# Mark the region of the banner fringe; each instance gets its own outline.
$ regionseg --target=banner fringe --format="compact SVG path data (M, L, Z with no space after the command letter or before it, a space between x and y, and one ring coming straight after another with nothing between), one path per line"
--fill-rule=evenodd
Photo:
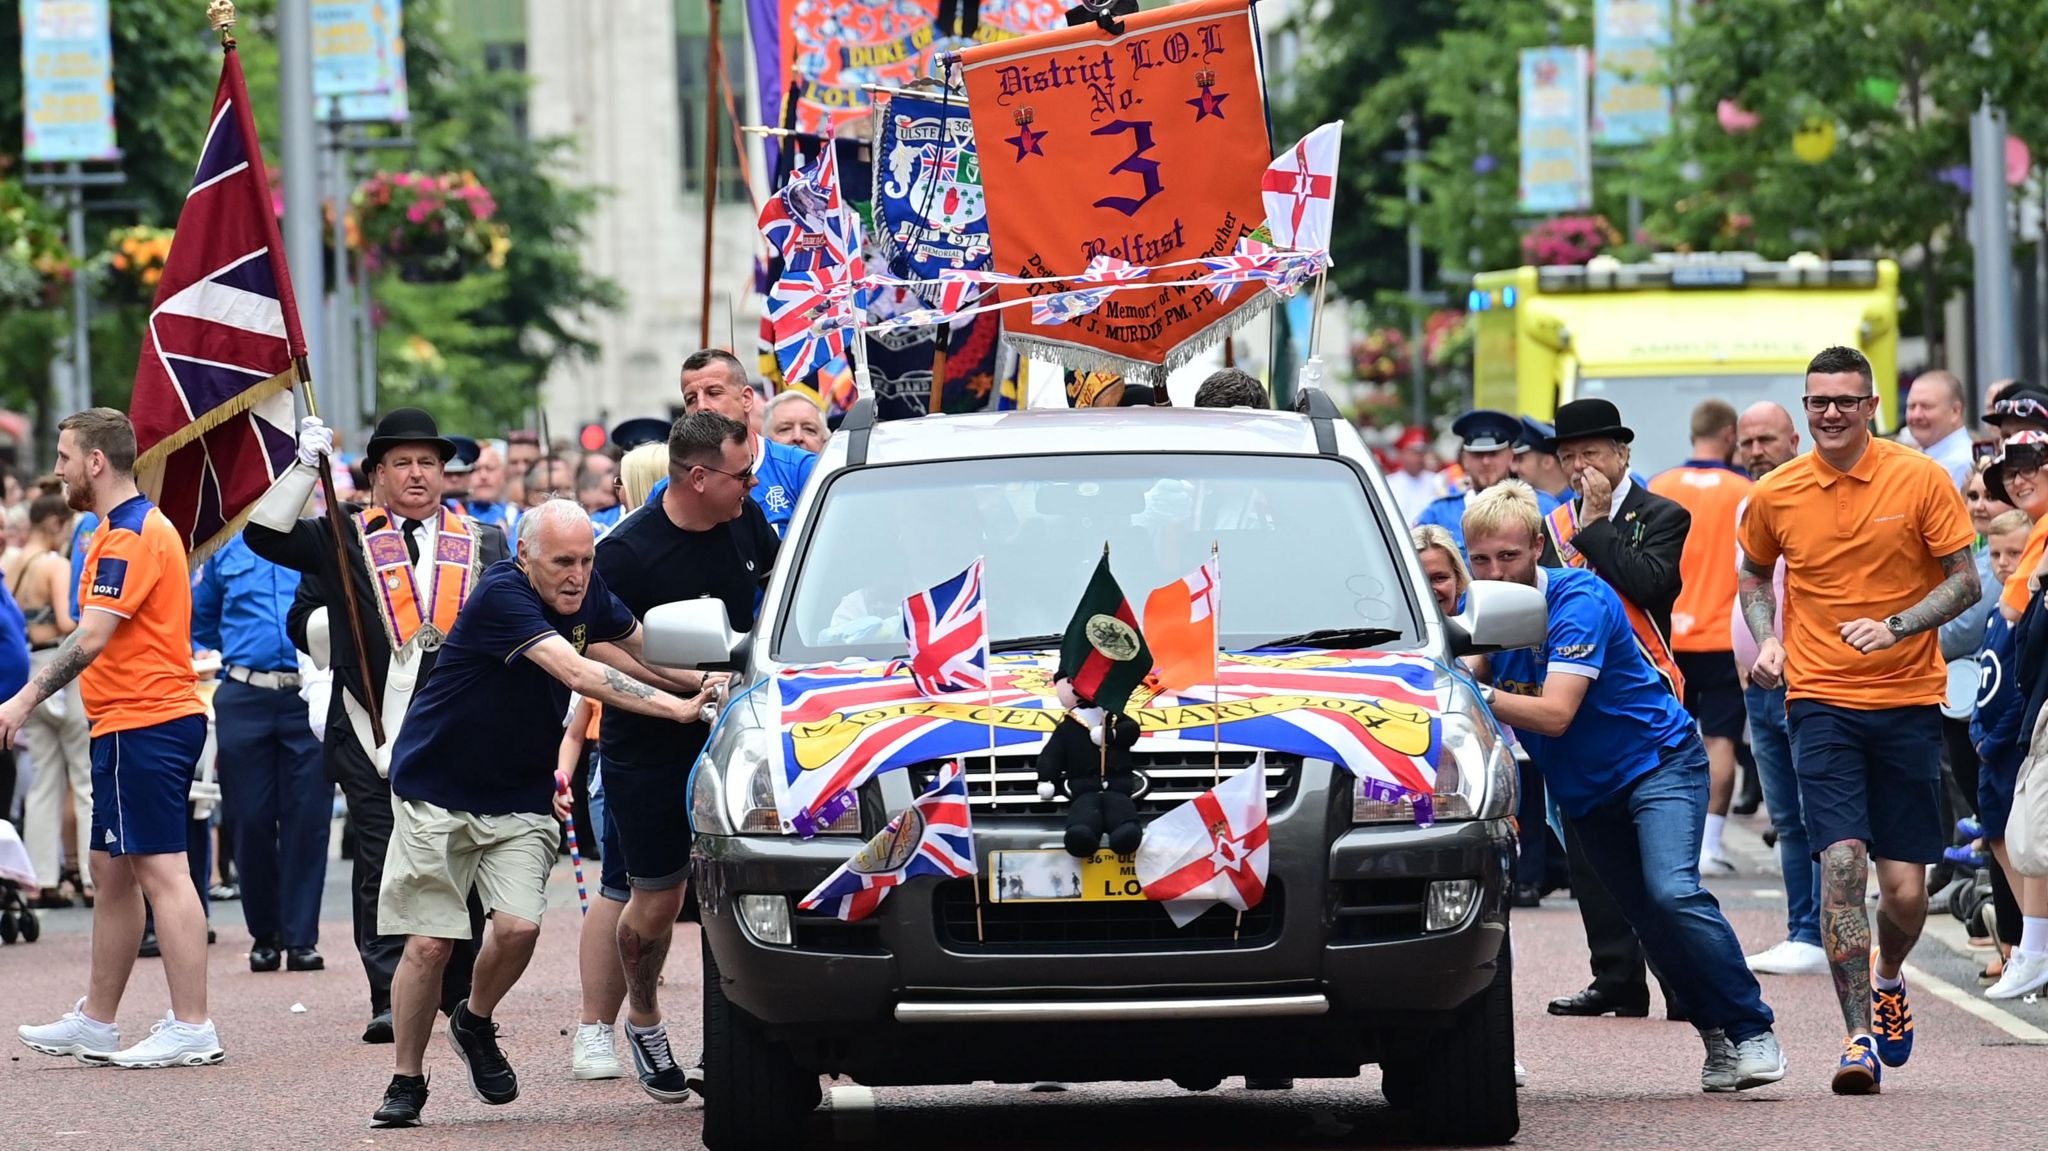
M146 470L159 468L174 453L230 420L247 412L282 391L292 390L297 382L296 367L288 367L284 372L249 387L232 399L188 423L138 455L134 468L138 476Z
M1269 288L1259 287L1258 294L1172 348L1160 364L1132 360L1089 345L1004 330L1001 336L1005 344L1028 358L1047 360L1074 371L1114 371L1130 382L1163 387L1168 373L1187 364L1266 312L1281 298Z

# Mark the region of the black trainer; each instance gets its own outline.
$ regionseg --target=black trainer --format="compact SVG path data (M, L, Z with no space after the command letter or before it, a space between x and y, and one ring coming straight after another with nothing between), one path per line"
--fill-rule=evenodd
M466 999L458 1004L448 1023L447 1031L452 1047L467 1069L473 1094L484 1104L501 1105L514 1101L519 1094L517 1079L497 1043L497 1025L488 1018L478 1016L468 1010Z
M383 1102L374 1114L371 1123L372 1128L406 1128L419 1126L421 1112L429 1095L427 1079L423 1076L394 1075L387 1088Z
M691 1090L701 1096L703 1093L704 1077L703 1058L701 1053L690 1065L684 1068L685 1081Z
M688 1098L692 1088L683 1070L673 1058L664 1023L643 1032L628 1022L625 1030L638 1079L646 1094L663 1103L679 1103Z

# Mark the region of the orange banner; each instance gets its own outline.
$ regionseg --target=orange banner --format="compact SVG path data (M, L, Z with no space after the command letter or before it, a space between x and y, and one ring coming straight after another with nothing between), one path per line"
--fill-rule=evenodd
M1077 276L1099 255L1146 267L1227 253L1263 222L1261 178L1272 155L1254 20L1247 0L1197 0L1126 18L1120 36L1089 24L964 50L960 56L983 174L994 270L1029 277ZM1206 287L1145 287L1114 292L1097 310L1062 324L1035 325L1025 307L1005 311L1005 338L1025 352L1080 368L1109 367L1151 383L1255 313L1271 293L1240 291L1220 303ZM1071 281L999 287L1005 299L1070 290L1087 284ZM1144 283L1197 279L1199 265L1155 270Z

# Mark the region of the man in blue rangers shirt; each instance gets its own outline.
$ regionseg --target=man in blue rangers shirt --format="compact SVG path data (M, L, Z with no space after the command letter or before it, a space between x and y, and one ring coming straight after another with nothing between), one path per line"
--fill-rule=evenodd
M247 960L253 972L324 970L324 960L316 949L334 790L324 771L320 743L313 735L301 689L298 655L286 625L300 582L300 573L256 556L238 532L207 560L193 593L192 635L195 645L220 653L223 667L213 704L223 813L234 830L234 858L241 874L243 913L253 941Z
M1452 432L1464 441L1459 462L1465 473L1467 489L1433 501L1415 521L1415 526L1437 525L1449 532L1462 550L1466 546L1462 519L1471 500L1508 477L1514 464L1513 449L1526 432L1520 419L1499 411L1481 409L1465 413L1452 424ZM1559 503L1550 494L1536 493L1542 515L1548 515Z
M1642 941L1647 954L1686 1005L1707 1049L1700 1083L1706 1092L1730 1092L1782 1080L1786 1066L1757 982L1714 896L1701 887L1698 866L1708 787L1705 750L1691 719L1641 654L1617 593L1591 570L1539 568L1543 521L1535 493L1519 481L1502 481L1471 501L1463 517L1473 578L1516 582L1542 590L1550 615L1544 648L1499 653L1489 657L1492 685L1484 693L1497 718L1515 729L1566 816L1573 822L1588 858Z
M720 349L706 349L691 353L683 362L681 378L685 414L711 410L748 426L751 439L752 474L756 482L750 494L761 507L778 538L784 536L796 502L810 476L818 458L812 453L768 439L761 432L762 401L749 384L745 369L736 357ZM646 504L656 504L668 486L665 477L651 490Z
M487 569L446 638L433 672L414 698L394 748L390 779L395 820L379 898L379 931L408 937L392 990L397 1070L371 1123L376 1127L414 1127L428 1095L423 1062L453 941L471 936L466 897L473 884L492 913L490 935L480 950L471 994L449 1015L449 1037L479 1099L495 1106L518 1098L518 1081L498 1045L490 1014L526 967L536 943L567 796L556 796L555 757L571 690L609 706L690 725L699 719L702 675L651 671L641 660L641 628L593 570L595 543L586 512L572 502L555 498L521 516L517 561L503 560ZM649 686L651 681L691 695L684 699Z

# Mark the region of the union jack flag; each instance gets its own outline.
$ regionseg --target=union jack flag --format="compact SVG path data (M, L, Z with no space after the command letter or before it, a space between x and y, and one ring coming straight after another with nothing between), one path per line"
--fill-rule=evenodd
M828 140L817 163L793 173L789 184L768 198L758 220L762 235L783 258L789 271L807 272L826 267L859 266L860 259L858 226L842 192L834 142Z
M180 532L195 565L239 529L246 512L294 462L296 362L305 355L305 345L238 54L231 48L225 54L206 139L149 316L129 411L138 437L138 481Z
M1066 323L1097 310L1116 289L1111 286L1062 292L1034 300L1032 307L1033 323L1039 325ZM1117 284L1141 280L1152 273L1153 269L1104 255L1098 255L1092 259L1086 270L1074 278L1075 283L1100 283Z
M967 569L943 583L906 598L903 609L904 624L910 650L909 671L920 692L929 697L962 690L987 690L990 686L986 667L987 621L982 591L983 561L978 557Z
M1239 284L1259 283L1270 287L1283 296L1289 296L1319 265L1319 259L1313 255L1280 251L1248 237L1240 239L1234 254L1202 258L1200 262L1208 271L1201 278L1218 301L1226 300Z
M849 329L853 322L851 290L828 272L790 272L777 281L768 294L764 323L771 329L776 356L786 379L801 380L832 359L846 355Z
M946 764L925 792L798 904L805 911L823 907L840 920L855 921L871 915L893 888L923 874L954 878L974 877L978 871L963 771L957 761Z

